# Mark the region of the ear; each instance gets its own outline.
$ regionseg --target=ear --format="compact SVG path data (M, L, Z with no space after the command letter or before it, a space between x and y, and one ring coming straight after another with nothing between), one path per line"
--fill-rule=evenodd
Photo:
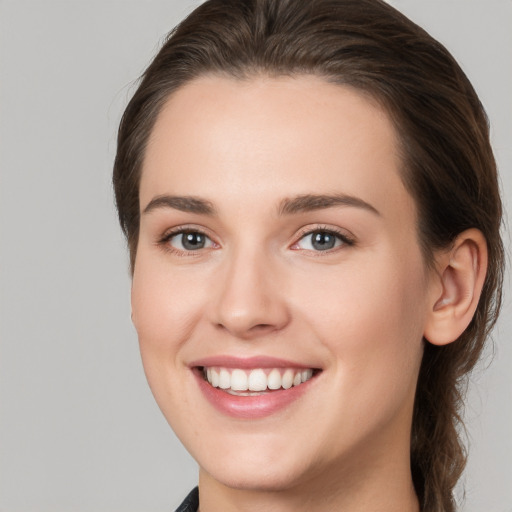
M435 345L446 345L456 340L464 331L472 320L478 304L486 275L488 255L486 240L480 230L470 228L459 235L451 248L436 255L436 273L431 276L429 300L424 336L429 342Z

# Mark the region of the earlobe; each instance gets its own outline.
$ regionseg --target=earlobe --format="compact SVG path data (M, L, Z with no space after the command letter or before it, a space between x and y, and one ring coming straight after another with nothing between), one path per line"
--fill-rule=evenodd
M450 249L441 253L436 256L436 262L437 274L432 277L430 285L432 291L425 328L424 337L431 343L437 345L445 345L454 341L462 334L471 321L476 310L484 283L487 267L487 246L485 238L478 229L469 229L459 235Z

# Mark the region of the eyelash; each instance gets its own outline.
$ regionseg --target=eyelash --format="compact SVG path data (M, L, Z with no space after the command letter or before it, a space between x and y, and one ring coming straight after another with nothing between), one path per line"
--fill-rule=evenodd
M198 234L203 236L210 240L214 245L218 245L211 238L204 230L194 227L184 227L180 226L164 234L158 241L158 245L164 248L166 251L179 256L189 257L198 256L202 249L192 250L183 250L177 249L170 245L170 240L176 236L186 234L184 233ZM355 246L355 240L343 232L334 228L325 226L316 226L313 228L306 228L300 231L291 247L295 246L303 239L315 233L323 233L334 236L341 241L341 245L330 249L314 251L303 249L316 253L319 257L323 254L329 254L343 247ZM291 250L301 250L299 248Z
M158 245L162 247L165 251L178 256L183 257L190 257L199 256L200 249L196 250L183 250L177 249L169 244L170 240L176 236L181 235L188 233L195 234L199 234L212 241L216 245L211 238L205 231L200 229L196 227L185 227L181 226L175 228L170 231L166 232L158 241Z
M306 228L300 231L297 237L297 241L291 246L295 246L303 239L316 233L322 233L334 236L341 241L341 245L330 249L313 251L309 250L309 251L313 252L318 256L322 256L322 254L330 254L345 247L350 247L355 245L355 240L344 232L335 228L321 225L312 228ZM299 248L294 250L300 250Z

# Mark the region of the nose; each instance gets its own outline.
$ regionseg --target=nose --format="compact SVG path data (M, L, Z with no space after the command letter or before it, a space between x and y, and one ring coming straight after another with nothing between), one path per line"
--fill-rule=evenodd
M217 328L224 329L232 335L240 339L250 340L283 329L291 319L283 291L283 276L272 263L271 258L265 258L260 251L240 251L224 262L224 272L220 272L218 277L220 282L219 291L214 306L213 320Z

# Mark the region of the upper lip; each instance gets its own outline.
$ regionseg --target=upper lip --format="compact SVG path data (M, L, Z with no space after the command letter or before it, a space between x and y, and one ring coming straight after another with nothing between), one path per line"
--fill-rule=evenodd
M198 359L189 363L189 367L214 367L235 368L244 369L267 368L292 368L303 369L316 368L313 366L289 360L266 356L240 357L225 355L218 355Z

